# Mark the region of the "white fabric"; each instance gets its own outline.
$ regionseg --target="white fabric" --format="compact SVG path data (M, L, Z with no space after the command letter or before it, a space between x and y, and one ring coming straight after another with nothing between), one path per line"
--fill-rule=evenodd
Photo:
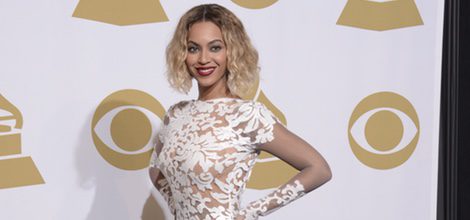
M160 178L157 183L157 187L166 199L171 210L177 219L192 219L196 220L209 219L234 219L239 213L246 216L246 219L257 219L258 215L263 215L298 198L303 195L304 188L298 180L293 184L288 184L267 197L252 203L245 209L240 209L240 198L243 192L259 152L256 146L274 140L273 125L278 122L274 115L261 103L229 98L221 98L205 101L194 100L180 102L172 106L168 111L164 121L164 126L158 137L163 145L158 156L154 156L151 165L161 170L165 179Z

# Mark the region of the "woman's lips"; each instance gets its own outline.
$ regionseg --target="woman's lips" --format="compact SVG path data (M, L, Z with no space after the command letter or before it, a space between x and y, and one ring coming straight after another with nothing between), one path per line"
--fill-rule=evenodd
M197 71L199 75L203 76L207 76L213 73L215 69L215 67L206 67L204 68L196 68Z

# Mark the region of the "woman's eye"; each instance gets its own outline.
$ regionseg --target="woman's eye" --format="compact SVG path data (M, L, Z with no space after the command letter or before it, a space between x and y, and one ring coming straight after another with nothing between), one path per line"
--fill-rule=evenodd
M211 51L216 52L222 49L221 46L213 46L212 48L211 46Z
M193 53L197 52L198 48L194 46L190 46L189 48L188 46L188 52Z

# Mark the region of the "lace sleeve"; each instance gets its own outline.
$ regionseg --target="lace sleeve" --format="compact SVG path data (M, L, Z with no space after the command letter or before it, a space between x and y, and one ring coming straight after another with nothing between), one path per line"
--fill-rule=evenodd
M150 163L150 167L149 171L152 182L156 188L162 195L167 203L170 210L173 215L175 215L175 210L173 197L169 183L158 167L158 156L163 146L164 139L166 134L165 133L165 126L169 123L169 116L165 114L163 127L157 136L157 142L152 153Z
M152 154L152 158L150 162L150 176L154 185L156 188L161 194L167 203L170 210L174 216L175 212L174 202L170 186L167 180L157 167L157 154L155 149Z
M282 207L295 200L299 198L305 194L305 190L303 185L296 179L295 182L283 185L283 186L277 189L263 198L252 202L246 207L240 211L240 215L245 217L243 219L250 220L256 220L260 216L265 216Z
M285 128L264 105L259 105L257 111L256 109L259 124L251 131L254 135L252 138L258 150L266 151L281 159L300 171L296 176L266 196L250 203L244 208L240 210L239 219L255 220L260 216L265 216L299 198L328 181L331 177L331 173L328 165L321 155L309 144Z
M273 126L278 123L280 123L277 118L264 104L257 102L253 102L248 104L247 104L240 107L236 116L236 122L235 126L240 128L241 132L244 137L248 138L248 143L255 148L261 144L268 142L273 140Z

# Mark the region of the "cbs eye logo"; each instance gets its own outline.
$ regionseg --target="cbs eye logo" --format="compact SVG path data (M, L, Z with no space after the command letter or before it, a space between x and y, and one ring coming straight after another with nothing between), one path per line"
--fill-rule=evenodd
M92 138L96 148L102 157L110 164L118 168L126 170L137 170L147 167L153 150L153 138L156 134L157 128L164 116L165 111L162 105L154 98L148 94L142 91L129 89L115 92L106 97L98 106L92 119L91 130Z
M400 95L392 92L380 92L371 95L363 99L354 109L349 121L348 130L348 135L350 146L355 156L364 164L372 168L379 169L389 169L394 168L402 164L408 160L414 151L418 142L420 130L418 116L413 106L407 99Z

